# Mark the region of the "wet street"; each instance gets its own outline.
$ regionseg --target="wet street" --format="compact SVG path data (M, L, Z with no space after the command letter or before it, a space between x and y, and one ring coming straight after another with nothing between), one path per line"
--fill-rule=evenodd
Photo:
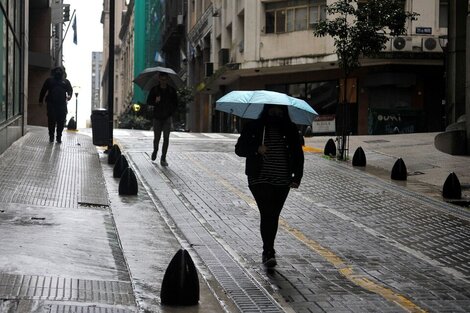
M155 196L200 260L228 294L251 310L257 311L266 306L271 310L291 310L297 312L361 312L442 311L465 312L470 307L468 287L470 282L470 232L468 211L422 195L350 167L344 163L328 160L315 153L306 153L305 172L301 188L291 192L282 215L280 229L277 240L278 266L273 273L266 273L260 265L261 245L258 230L258 212L247 186L243 160L232 153L237 135L173 133L168 160L170 166L164 169L149 160L152 136L127 136L123 130L116 135L148 191ZM271 297L277 301L269 305Z
M86 131L66 134L62 145L49 145L39 129L27 135L0 156L1 180L0 209L0 312L297 312L468 312L470 304L470 211L353 167L347 163L327 159L314 152L306 152L304 176L300 189L291 191L282 214L276 245L278 265L274 271L266 271L261 265L261 246L258 211L247 185L243 159L236 156L233 151L238 134L220 134L172 133L166 169L150 160L153 132L115 130L115 141L138 177L138 196L120 196L118 192L119 178L113 178L113 165L108 164L102 148L95 149ZM159 296L164 273L172 257L181 248L188 250L198 270L201 291L199 305L187 307L162 307Z

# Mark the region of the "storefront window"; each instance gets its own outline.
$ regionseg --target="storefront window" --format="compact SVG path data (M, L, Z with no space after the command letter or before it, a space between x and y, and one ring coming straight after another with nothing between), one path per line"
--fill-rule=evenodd
M6 33L5 31L7 28L5 20L4 15L0 13L0 73L1 77L0 88L0 123L6 120L6 78L7 80L6 73L6 59L7 55L6 46Z
M297 98L304 99L306 98L306 94L305 90L306 88L306 84L304 83L300 84L289 84L288 87L288 93L289 95Z
M7 47L8 54L7 61L8 59L7 68L7 118L11 118L13 115L13 101L14 97L13 96L14 84L13 80L14 74L14 50L15 44L12 31L9 28L8 33L8 49Z
M14 103L13 114L16 115L20 114L20 89L21 83L20 78L21 80L20 69L20 59L21 55L20 52L20 48L18 44L15 44L15 65L14 84L13 84L15 89L14 92Z

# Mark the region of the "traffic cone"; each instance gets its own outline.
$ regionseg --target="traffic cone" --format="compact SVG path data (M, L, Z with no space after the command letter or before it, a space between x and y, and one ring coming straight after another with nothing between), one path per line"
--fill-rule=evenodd
M363 149L361 148L363 147L358 147L355 152L352 161L352 165L355 166L365 167L366 165L366 157Z
M336 156L336 146L334 140L330 138L327 142L324 149L324 155L328 156L332 156L332 157Z
M447 199L461 199L462 195L461 186L460 182L457 176L454 172L451 172L448 176L443 186L443 197Z
M119 190L119 195L137 195L138 188L137 181L136 177L133 171L130 167L128 167L123 171L119 184L118 192Z
M108 158L108 164L115 164L117 160L121 154L121 153L120 149L118 145L114 144L109 151Z
M162 283L160 296L162 305L183 305L185 306L198 304L199 300L199 285L198 274L194 264L188 252L184 249L180 249L175 255L169 264L164 276Z
M113 177L116 178L121 178L122 174L126 168L130 167L129 166L128 162L125 156L121 154L115 164L113 170Z
M391 179L396 180L407 180L407 169L405 164L401 157L395 163L392 169L391 175Z

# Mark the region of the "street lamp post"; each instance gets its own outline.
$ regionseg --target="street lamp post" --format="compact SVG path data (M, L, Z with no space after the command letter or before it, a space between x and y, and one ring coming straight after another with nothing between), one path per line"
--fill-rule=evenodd
M75 120L77 127L78 125L78 97L80 90L80 86L75 86L73 87L76 100L75 116Z

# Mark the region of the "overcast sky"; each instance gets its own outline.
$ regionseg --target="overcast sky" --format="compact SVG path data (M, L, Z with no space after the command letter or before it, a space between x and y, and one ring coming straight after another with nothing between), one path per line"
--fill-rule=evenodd
M91 108L91 69L92 51L103 51L103 26L100 21L103 5L103 0L65 0L64 2L70 4L71 8L71 14L76 9L77 25L77 46L73 42L73 38L72 19L70 22L70 26L64 42L63 50L64 66L66 67L67 77L73 86L80 86L78 101L78 128L85 127L86 120L90 120ZM69 103L68 108L69 113L67 117L67 122L75 113L75 109L76 99L75 94ZM65 24L64 31L66 30L68 23Z

